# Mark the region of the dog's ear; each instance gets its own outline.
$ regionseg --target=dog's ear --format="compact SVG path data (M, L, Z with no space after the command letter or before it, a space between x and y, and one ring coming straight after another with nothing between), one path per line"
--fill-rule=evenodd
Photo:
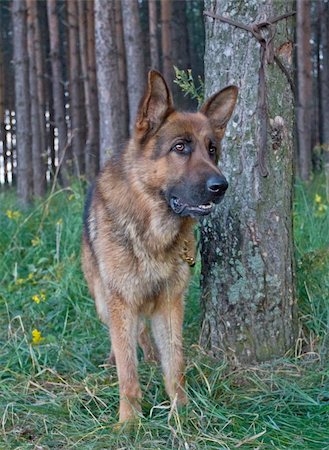
M172 96L164 78L158 71L151 70L148 75L148 84L146 92L140 104L137 114L136 125L136 131L145 135L150 132L155 133L167 116L174 110Z
M235 106L237 100L238 90L236 86L232 85L225 88L211 96L201 107L200 112L208 117L217 135L218 139L222 139L225 131L226 126L231 116Z

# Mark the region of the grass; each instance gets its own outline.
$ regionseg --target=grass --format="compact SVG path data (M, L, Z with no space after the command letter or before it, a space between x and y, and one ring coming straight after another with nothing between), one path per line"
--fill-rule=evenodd
M189 404L184 410L177 412L167 401L159 367L141 362L139 371L144 393L143 416L134 430L118 430L115 426L117 421L118 387L115 369L104 365L109 351L107 330L98 320L80 269L79 255L83 190L80 185L53 194L27 211L18 210L13 192L0 193L0 449L176 449L329 449L329 363L327 354L329 330L329 212L324 196L323 180L319 177L307 189L299 183L296 187L295 224L297 284L300 313L300 336L294 356L260 366L230 370L225 363L212 361L198 346L199 317L197 273L192 281L187 303L185 334Z

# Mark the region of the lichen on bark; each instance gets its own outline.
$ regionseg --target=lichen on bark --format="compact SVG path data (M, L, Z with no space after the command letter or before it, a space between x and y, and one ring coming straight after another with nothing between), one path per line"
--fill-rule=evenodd
M267 146L264 153L268 175L264 177L259 166L260 135L262 123L259 119L258 100L260 55L260 44L250 33L214 19L206 18L205 88L207 97L228 84L236 84L240 87L239 101L227 130L224 142L221 166L230 186L223 202L216 213L202 222L201 233L202 272L201 277L203 318L201 343L217 357L224 353L238 362L264 361L284 354L294 343L296 324L296 310L293 269L292 218L293 105L291 89L285 75L276 64L266 64L265 70L266 76L268 115ZM291 3L271 0L260 1L208 0L204 3L206 10L249 25L254 21L262 21L291 11ZM293 19L286 19L277 23L274 45L275 50L292 41ZM283 62L289 71L291 62L288 56Z

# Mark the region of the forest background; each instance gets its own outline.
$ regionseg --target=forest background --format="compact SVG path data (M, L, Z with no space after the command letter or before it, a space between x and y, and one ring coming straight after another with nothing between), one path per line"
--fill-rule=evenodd
M329 1L296 1L295 42L290 52L293 68L290 81L295 101L294 165L296 172L293 210L298 328L293 347L278 359L262 364L232 364L227 355L215 360L199 340L201 317L199 302L200 262L196 268L187 301L185 336L187 351L187 375L190 404L182 414L171 408L166 400L158 367L141 364L140 370L144 385L148 386L143 405L144 416L135 432L115 433L118 390L115 370L105 364L109 347L106 330L98 321L79 268L79 252L82 210L86 187L111 153L119 152L129 136L138 104L145 87L147 71L151 68L159 69L168 80L179 108L196 108L204 96L204 56L206 39L203 13L207 6L201 0L99 0L95 1L53 0L0 0L0 250L1 370L0 374L1 436L4 448L140 448L229 449L234 448L329 449L329 364L328 360L329 300L329 174L329 34ZM232 3L232 15L239 9L241 2ZM244 22L249 23L257 18L245 15Z

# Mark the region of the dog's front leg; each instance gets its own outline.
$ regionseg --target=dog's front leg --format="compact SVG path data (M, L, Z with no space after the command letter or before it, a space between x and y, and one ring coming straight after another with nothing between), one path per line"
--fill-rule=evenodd
M162 298L151 318L152 328L153 333L160 355L162 367L164 373L165 385L167 393L172 401L177 397L177 401L178 405L183 405L187 403L187 399L185 389L184 369L185 367L183 354L182 333L183 319L184 309L182 296L171 299Z
M141 399L141 391L138 380L137 367L137 347L138 325L138 314L117 295L112 295L108 303L110 322L110 332L113 352L114 352L119 382L120 398L119 421L124 422L135 417L141 409L140 403Z

